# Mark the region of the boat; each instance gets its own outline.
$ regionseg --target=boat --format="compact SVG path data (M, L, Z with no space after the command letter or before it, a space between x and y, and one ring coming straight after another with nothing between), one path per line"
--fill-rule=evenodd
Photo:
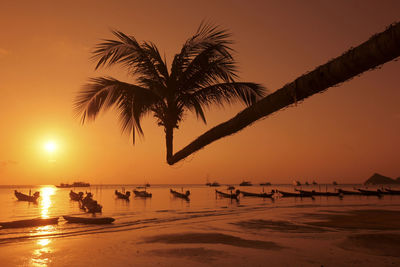
M395 190L387 188L383 189L386 191L383 191L387 194L392 195L400 195L400 190Z
M83 217L67 216L63 216L63 217L68 223L72 223L91 224L109 224L115 221L115 219L111 217Z
M297 191L301 193L301 194L315 196L340 196L340 192L318 192L314 190L310 191L295 189Z
M37 200L40 196L40 192L36 192L31 196L32 195L27 195L17 191L18 190L14 190L14 193L17 199L20 201L36 202Z
M236 190L236 192L234 193L226 193L216 190L215 190L217 195L218 195L225 198L235 199L238 200L238 197L240 193L240 190Z
M333 181L332 184L336 186L337 185L339 184L335 181Z
M75 201L79 201L82 200L83 196L83 192L75 193L72 189L69 194L71 200Z
M361 195L361 192L359 191L354 191L344 190L339 188L339 189L336 190L343 195Z
M81 187L90 187L90 184L89 183L81 182L75 182L72 184L67 184L61 183L60 185L56 185L57 188L64 188Z
M53 218L39 218L23 220L20 220L8 222L0 222L0 226L2 226L2 228L13 228L32 227L41 226L53 224L57 224L59 218L57 217Z
M267 198L271 198L273 197L273 193L254 193L242 191L239 192L242 193L243 196L248 197L256 197Z
M269 182L265 182L267 183L260 183L260 186L271 186L271 183Z
M301 183L300 182L295 180L294 182L293 180L293 185L296 186L301 186Z
M309 197L314 198L311 194L307 194L297 193L287 192L279 190L277 190L274 192L281 194L282 197L301 197L301 198L305 197Z
M187 200L187 201L191 200L189 199L190 191L186 191L186 193L184 194L176 191L172 189L170 189L171 194L175 197L181 198Z
M252 186L252 183L249 181L241 181L243 182L238 185L240 186Z
M127 200L129 201L130 193L128 190L125 194L120 192L117 190L115 190L115 196L116 194L117 198Z
M150 187L151 185L149 183L145 183L144 187L145 186L146 187Z
M215 181L208 186L212 187L218 187L221 185L217 182Z
M152 193L150 193L144 190L140 191L139 191L135 189L134 188L133 192L135 195L135 197L150 198L152 197Z
M376 190L370 190L362 189L358 189L358 191L360 191L362 195L366 195L369 196L371 195L381 197L382 193L382 191L380 189Z
M97 203L97 201L92 199L93 195L90 193L86 193L88 194L80 201L81 210L82 209L89 213L101 213L102 211L102 207L101 205Z

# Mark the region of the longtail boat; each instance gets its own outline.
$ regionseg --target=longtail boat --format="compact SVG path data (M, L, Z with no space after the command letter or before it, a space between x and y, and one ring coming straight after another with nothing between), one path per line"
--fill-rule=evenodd
M339 188L339 189L336 190L343 195L361 195L361 192L359 191L352 191L344 190Z
M190 199L189 200L190 191L186 191L186 193L184 194L171 189L170 190L171 194L175 197L178 197L186 200L189 201Z
M69 194L71 200L75 201L79 201L82 200L83 196L83 192L75 193L72 189Z
M115 219L110 217L83 217L67 216L63 216L63 217L68 223L72 223L91 224L109 224L115 221Z
M240 193L239 189L238 191L237 189L235 193L226 193L216 190L215 190L217 195L218 195L225 198L235 199L238 200L238 197Z
M117 198L127 200L129 201L130 193L128 190L125 194L120 192L117 190L115 190L115 196L116 194Z
M273 197L273 193L254 193L242 191L239 192L242 193L243 196L248 197L256 197L267 198L271 198Z
M90 213L101 213L102 211L102 206L99 204L98 204L96 200L93 200L92 196L94 196L90 193L86 193L88 194L79 202L80 204L81 209L82 209Z
M28 195L22 193L17 191L18 190L14 190L14 193L17 199L20 201L36 202L37 200L40 196L40 192L35 192L32 196Z
M319 192L314 190L310 191L302 190L294 189L297 191L302 194L306 195L317 196L340 196L340 192Z
M382 191L378 189L379 190L372 190L358 189L358 191L360 191L362 195L366 195L369 196L371 195L381 197L382 193Z
M38 218L32 219L22 220L7 222L0 222L0 226L2 226L2 228L14 228L31 227L42 226L46 225L57 224L59 218L57 217L55 218Z
M276 192L281 194L282 197L301 197L301 198L305 197L309 197L314 198L312 195L308 194L297 193L287 192L279 190L276 190Z
M387 188L384 189L386 194L393 195L400 195L400 190L395 190Z
M144 190L141 191L134 189L133 192L135 195L135 197L150 198L152 197L152 193L150 193Z

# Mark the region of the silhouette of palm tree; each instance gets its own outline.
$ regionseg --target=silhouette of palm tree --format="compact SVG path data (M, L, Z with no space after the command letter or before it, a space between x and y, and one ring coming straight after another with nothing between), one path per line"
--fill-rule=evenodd
M186 111L192 111L206 123L204 108L214 104L221 105L238 100L249 106L253 104L265 94L265 88L258 84L249 82L236 82L237 77L237 67L232 55L230 33L220 27L206 23L201 23L196 33L185 42L179 54L175 55L169 72L167 68L166 59L162 58L156 45L150 42L139 43L133 36L128 36L118 31L111 31L118 40L106 40L95 47L93 57L97 62L96 68L119 64L126 69L129 75L133 75L136 79L135 84L120 81L110 77L99 77L91 79L78 94L74 102L74 107L77 115L83 124L88 120L94 120L101 110L106 110L114 106L118 111L122 131L131 135L135 144L135 132L143 136L143 131L140 123L143 116L152 113L160 126L164 127L166 138L167 162L172 165L173 149L173 130L179 126Z

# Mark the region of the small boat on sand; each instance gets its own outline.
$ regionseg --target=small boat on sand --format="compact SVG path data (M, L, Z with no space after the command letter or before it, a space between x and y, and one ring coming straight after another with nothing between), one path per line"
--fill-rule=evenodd
M14 190L14 193L17 199L20 201L36 202L37 200L40 196L40 192L36 192L31 196L32 195L27 195L17 191L18 190Z
M181 193L174 190L170 189L171 194L175 197L181 198L187 200L187 201L191 200L189 199L190 191L186 191L185 195L184 193Z
M68 223L72 223L91 224L109 224L115 221L115 219L111 217L83 217L67 216L63 216L63 217Z
M2 226L2 228L14 228L31 227L42 226L46 225L57 224L59 218L57 217L55 218L38 218L32 219L22 220L7 222L0 222L0 226Z
M152 193L150 193L145 190L141 190L141 191L134 189L133 192L135 195L135 197L150 198L152 197Z
M130 193L128 190L125 194L120 192L117 190L115 190L115 196L116 194L117 198L127 200L129 201Z
M238 197L240 193L240 190L236 190L236 192L234 193L226 193L216 190L215 190L217 195L222 196L220 197L234 199L238 200Z
M254 193L242 191L239 192L245 197L256 197L267 198L271 198L273 197L273 193L264 193L266 192L260 193Z

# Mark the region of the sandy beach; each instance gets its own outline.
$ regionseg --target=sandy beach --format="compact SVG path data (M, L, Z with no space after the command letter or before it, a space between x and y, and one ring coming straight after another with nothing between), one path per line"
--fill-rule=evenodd
M348 206L340 211L337 206L328 206L306 203L297 207L267 208L249 208L237 209L227 213L211 212L205 216L188 216L181 219L120 227L112 227L109 231L106 226L100 227L93 232L83 233L71 233L67 235L47 235L16 241L3 242L0 246L0 259L3 266L186 266L372 266L395 266L400 264L399 252L400 248L400 213L398 204L377 206L373 208L361 205Z

